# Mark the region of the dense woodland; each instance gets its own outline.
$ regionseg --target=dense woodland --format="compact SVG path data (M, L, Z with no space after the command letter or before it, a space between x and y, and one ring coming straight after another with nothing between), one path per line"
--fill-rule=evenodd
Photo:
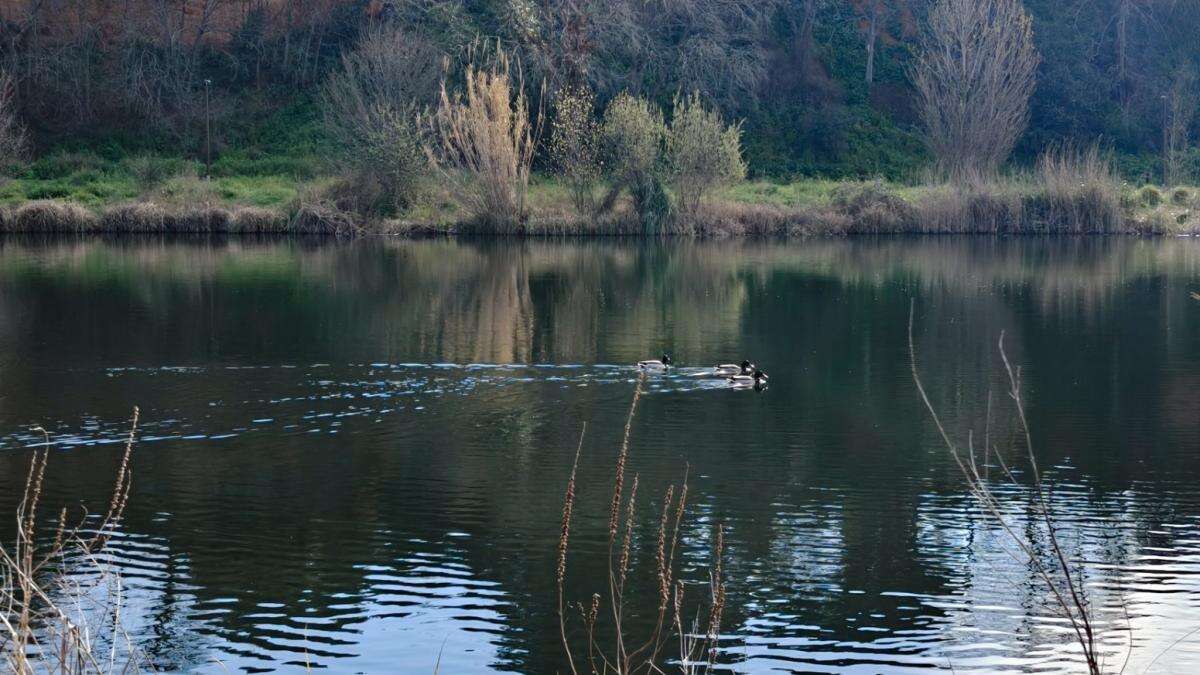
M2 57L35 152L80 144L113 152L142 150L203 156L206 96L208 92L217 153L231 145L271 142L262 135L310 119L322 84L371 23L388 22L455 62L480 38L496 38L517 57L536 106L544 93L568 83L587 82L601 105L624 90L668 107L678 92L698 91L731 119L744 119L743 141L751 174L912 177L927 164L914 109L910 64L927 22L930 0L650 0L173 0L11 0L3 3ZM1017 159L1029 161L1047 144L1069 139L1100 143L1115 150L1121 172L1133 178L1155 176L1171 124L1193 126L1197 72L1200 68L1200 4L1179 0L1026 0L1040 59L1028 126L1017 147ZM1188 152L1186 166L1200 165L1200 154Z

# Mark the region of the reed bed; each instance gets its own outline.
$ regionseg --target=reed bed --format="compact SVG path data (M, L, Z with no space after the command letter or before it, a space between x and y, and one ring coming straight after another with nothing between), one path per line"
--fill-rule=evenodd
M83 517L72 523L66 506L58 512L52 537L39 536L39 514L52 445L48 433L41 429L46 443L34 450L16 516L17 528L15 541L10 547L0 543L0 666L14 675L30 675L41 672L68 675L140 671L139 657L120 625L120 579L109 573L97 557L119 527L129 498L132 477L131 460L137 435L139 411L135 407L107 509L98 520ZM90 592L100 584L108 585L104 596L113 600L102 608L90 607ZM76 581L83 565L94 581L87 583Z
M687 674L708 670L715 662L726 593L722 562L725 545L722 525L715 526L706 594L694 601L685 595L685 585L678 572L677 553L680 543L680 535L687 512L688 487L686 471L680 485L667 485L658 512L656 537L636 537L637 540L654 541L654 569L648 570L657 598L637 598L630 582L631 574L638 572L633 562L638 506L639 477L636 473L627 481L633 424L644 385L644 376L637 381L615 464L613 486L608 515L607 574L602 586L585 601L571 602L565 597L572 522L578 493L577 474L586 428L582 431L565 491L556 567L559 627L566 669L573 674L584 672L618 675L663 672L668 666ZM635 611L642 616L649 614L654 623L648 630L640 633L631 627L631 612ZM669 658L666 651L673 641L677 647Z
M290 214L283 211L261 207L208 205L179 206L147 201L120 203L96 212L74 203L55 200L39 200L0 210L0 233L143 234L305 234L345 236L362 233L363 227L351 214L316 202L298 204Z

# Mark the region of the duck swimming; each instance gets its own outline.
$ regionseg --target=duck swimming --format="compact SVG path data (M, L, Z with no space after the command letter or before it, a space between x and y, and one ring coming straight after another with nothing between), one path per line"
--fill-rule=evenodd
M713 369L703 371L696 374L697 377L728 377L738 375L751 375L755 369L755 365L747 360L743 360L740 364L719 364L711 368Z
M669 355L664 354L660 360L650 360L640 361L636 364L638 368L644 370L664 370L672 366L673 363Z
M755 369L752 374L738 374L728 377L728 381L735 386L750 386L759 387L764 386L768 378L767 374L760 370Z

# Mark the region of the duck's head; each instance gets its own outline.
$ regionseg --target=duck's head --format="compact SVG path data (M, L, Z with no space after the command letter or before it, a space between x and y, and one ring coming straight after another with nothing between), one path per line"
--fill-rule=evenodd
M740 367L742 374L750 374L754 369L754 365L747 360L743 360L740 365Z
M661 360L663 364L668 366L673 364L671 357L667 354L663 354Z
M760 382L765 381L769 379L766 373L760 370L756 369L753 374L753 376L756 382Z

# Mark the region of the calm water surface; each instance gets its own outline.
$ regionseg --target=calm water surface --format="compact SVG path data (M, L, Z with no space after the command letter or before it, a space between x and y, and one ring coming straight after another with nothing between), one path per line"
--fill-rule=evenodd
M996 346L1000 332L1023 377L1035 443L1070 559L1086 578L1110 664L1130 659L1127 672L1195 672L1199 667L1200 577L1200 306L1200 242L1191 240L955 238L770 242L506 242L500 241L0 240L0 513L10 513L41 423L55 438L46 505L105 504L131 406L143 409L130 510L108 557L126 586L125 628L157 668L170 671L295 670L307 663L336 672L432 672L440 652L441 672L556 672L561 666L553 569L563 489L582 425L587 423L567 595L585 602L602 582L613 464L637 376L629 363L667 351L683 366L753 358L772 375L768 391L738 391L681 373L651 379L634 423L629 471L639 475L641 512L632 573L634 591L654 606L653 541L663 490L689 472L691 493L681 552L685 580L703 582L715 524L725 526L729 596L721 641L723 666L733 672L1080 671L1081 660L1043 591L994 522L979 515L915 393L905 339L911 300L925 385L954 435L983 434L990 396L996 450L1018 460ZM1026 490L1000 487L1000 499L1017 528L1044 545Z

